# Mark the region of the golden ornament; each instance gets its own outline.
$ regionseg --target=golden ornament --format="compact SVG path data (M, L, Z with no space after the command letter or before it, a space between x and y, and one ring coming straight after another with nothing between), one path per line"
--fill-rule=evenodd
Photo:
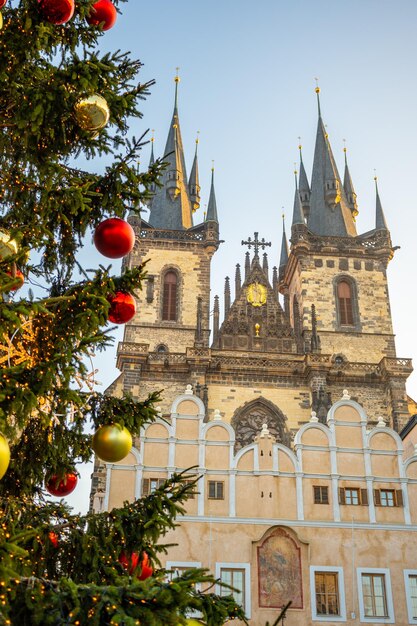
M16 240L12 239L7 231L0 230L0 259L4 259L9 256L17 253L18 249L18 245Z
M265 304L267 300L267 288L263 285L256 281L248 285L247 290L247 300L252 306L257 307L261 306Z
M75 105L75 115L77 122L82 129L88 131L98 131L105 127L109 120L110 116L110 111L106 100L101 96L97 94L94 94L88 97L80 99Z
M188 618L190 619L186 619L186 625L189 626L203 626L203 622L200 621L192 618Z
M132 446L132 438L130 432L124 427L118 424L101 426L94 434L92 444L92 448L99 458L105 462L114 463L119 461L126 457Z
M8 468L10 461L10 449L7 441L5 437L0 432L0 480L4 476Z
M3 17L1 11L0 14L0 31L3 27Z

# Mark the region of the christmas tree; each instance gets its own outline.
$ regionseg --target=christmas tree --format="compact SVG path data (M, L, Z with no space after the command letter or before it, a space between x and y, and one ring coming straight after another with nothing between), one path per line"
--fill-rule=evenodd
M139 101L148 95L151 83L137 83L141 64L120 51L100 55L97 42L114 23L118 12L110 0L23 0L10 6L1 0L2 18L0 70L1 76L0 265L0 624L33 625L90 624L159 625L196 624L190 613L209 626L217 626L232 618L247 621L231 595L221 597L211 593L215 579L203 570L190 570L176 578L159 569L158 553L166 549L158 540L171 529L196 483L176 474L152 494L120 509L96 514L74 515L60 498L77 488L77 464L90 460L95 451L104 461L115 462L126 455L143 425L155 419L158 392L140 402L128 396L117 398L97 393L90 369L92 352L106 348L111 342L107 323L126 323L135 313L135 290L140 289L146 267L136 267L113 277L110 266L87 270L79 262L80 248L88 243L93 231L95 247L109 259L125 257L134 246L134 232L124 218L147 200L164 165L157 161L145 172L138 173L137 164L141 148L147 142L146 133L137 139L129 136L128 118L140 117ZM106 155L112 164L97 174L92 160ZM36 295L22 289L23 283L37 285ZM80 156L89 160L90 168L78 168Z
M124 323L135 314L135 291L141 287L145 268L137 267L113 277L110 266L87 270L79 262L80 246L88 244L92 231L97 249L110 259L126 256L134 244L134 232L124 219L128 211L139 211L164 165L157 161L147 172L138 173L137 162L146 137L130 138L128 130L129 118L141 116L138 107L152 83L137 83L141 64L120 51L100 55L97 42L116 21L117 8L107 0L21 0L9 6L1 0L3 27L0 38L1 109L0 312L0 624L120 624L163 625L193 623L189 612L196 611L203 623L215 626L234 616L245 621L242 611L231 598L212 595L213 578L202 570L191 570L171 580L158 566L159 540L173 525L194 485L176 474L152 495L113 511L82 516L73 514L60 498L77 487L77 464L91 459L94 450L103 460L113 462L124 458L143 424L156 418L157 391L143 401L97 394L88 371L92 352L109 346L108 322ZM106 154L112 164L97 174L92 160ZM21 289L23 282L37 285L36 296ZM90 168L78 168L80 156L89 160ZM195 590L197 581L206 593Z

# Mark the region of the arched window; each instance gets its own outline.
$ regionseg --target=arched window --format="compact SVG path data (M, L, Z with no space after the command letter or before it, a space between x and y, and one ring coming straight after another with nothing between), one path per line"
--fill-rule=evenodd
M172 270L170 270L165 273L163 283L163 295L162 318L163 320L174 321L177 319L177 290L178 278L176 272Z
M343 280L338 283L337 288L338 307L339 313L339 321L340 325L354 325L353 309L352 300L352 292L351 285L347 281Z

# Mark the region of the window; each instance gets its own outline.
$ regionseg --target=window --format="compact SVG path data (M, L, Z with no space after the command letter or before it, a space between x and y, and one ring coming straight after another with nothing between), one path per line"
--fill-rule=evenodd
M395 623L389 570L381 568L370 569L366 568L357 568L359 599L360 621L370 623Z
M403 499L402 490L384 489L374 489L374 502L376 506L389 507L396 507L394 506L403 507Z
M339 615L339 603L338 580L338 574L335 572L315 572L315 583L316 605L316 610L318 615Z
M343 488L339 488L339 503L349 505L368 505L368 496L367 489L354 488L348 487Z
M221 568L220 573L220 577L221 581L234 588L233 590L224 587L220 587L220 595L223 596L232 595L236 602L243 607L245 606L245 569Z
M193 490L188 492L188 499L195 499L195 495L197 492ZM193 480L184 480L183 483L185 484L189 484L193 483L194 484L194 488L196 488L195 481Z
M165 273L163 283L163 296L162 319L169 321L175 321L177 318L177 285L178 281L177 274L174 270L170 270Z
M404 570L404 576L406 596L407 601L408 619L410 624L417 624L417 570Z
M326 486L313 486L314 496L314 503L317 504L327 504L329 503L328 492L328 487Z
M211 499L224 499L224 482L214 481L208 481L208 498Z
M167 561L166 566L167 576L169 580L171 580L182 575L185 572L191 569L196 568L201 568L201 562L191 562Z
M222 587L218 584L216 591L219 595L223 596L232 595L237 603L243 607L248 618L250 618L251 607L250 586L250 565L247 563L216 563L216 569L215 573L216 579L219 579L228 585L232 586L234 590Z
M339 622L346 621L346 614L344 585L343 568L328 566L310 566L310 589L311 595L312 617L313 621L328 622Z
M167 580L170 581L180 576L190 569L197 568L201 568L202 565L201 562L191 561L187 562L173 561L167 561L165 567ZM195 610L187 610L187 617L201 618L202 616L200 612ZM201 583L196 583L194 588L198 591L202 590L201 589Z
M142 494L143 496L151 494L155 492L167 479L165 478L144 478L143 481L143 485Z
M385 586L385 579L384 575L378 574L362 574L362 588L364 608L364 613L365 617L388 617Z
M340 325L354 325L353 317L352 298L351 288L350 284L346 281L340 281L337 286L337 293L339 309L339 319Z

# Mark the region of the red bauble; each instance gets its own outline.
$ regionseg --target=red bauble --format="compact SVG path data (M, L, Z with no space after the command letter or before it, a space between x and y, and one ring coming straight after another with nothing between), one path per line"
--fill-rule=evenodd
M59 543L58 535L55 532L51 531L50 531L48 535L49 540L53 547L56 548L58 547Z
M133 551L130 558L123 552L119 557L119 561L124 569L128 570L129 575L133 575L132 574L138 566L139 562L139 555ZM140 574L136 575L139 580L144 580L150 577L153 573L153 569L149 562L149 558L146 552L143 553L143 558L140 564Z
M2 9L6 4L7 0L0 0L0 9Z
M62 478L55 474L51 475L47 478L45 482L45 486L48 492L52 495L58 497L63 497L68 495L73 492L76 486L78 481L78 475L74 472L69 472Z
M19 279L20 282L15 285L14 287L10 288L10 291L16 291L22 287L24 283L24 277L23 273L19 270L16 270L15 276L13 276L12 272L7 272L10 276L14 278Z
M94 235L94 243L98 251L105 256L109 258L120 258L128 254L133 248L135 241L135 234L133 229L129 223L119 218L109 218L102 222L96 229Z
M88 23L93 26L97 26L104 22L102 30L106 31L112 28L116 22L117 16L117 12L115 6L108 0L99 0L92 6L90 15L86 18Z
M136 303L134 298L131 294L119 291L115 293L115 295L108 298L111 306L110 306L108 318L110 322L118 324L123 324L131 320L134 316L136 312Z
M51 23L55 25L60 25L65 23L72 18L75 8L75 4L74 0L39 0L39 4L41 11L46 19Z

